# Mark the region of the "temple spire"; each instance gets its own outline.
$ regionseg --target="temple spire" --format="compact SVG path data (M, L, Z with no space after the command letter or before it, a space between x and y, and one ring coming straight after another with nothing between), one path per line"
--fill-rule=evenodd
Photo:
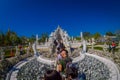
M61 29L60 25L58 25L57 30L60 30Z
M58 28L60 28L60 25L58 25Z

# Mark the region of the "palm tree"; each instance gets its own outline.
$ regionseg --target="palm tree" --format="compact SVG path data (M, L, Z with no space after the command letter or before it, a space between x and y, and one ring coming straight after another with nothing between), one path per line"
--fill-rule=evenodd
M11 32L10 35L10 41L13 43L11 44L15 46L16 45L17 45L18 40L17 42L18 38L18 37L16 33L15 32Z
M5 43L4 41L5 45L7 45L8 46L12 44L10 38L10 30L9 28L5 35L5 41L4 39Z
M29 39L29 41L31 44L35 42L36 38L35 35L32 35Z
M110 32L106 32L106 35L109 36L115 36L115 34L109 31Z
M91 38L91 33L89 32L83 32L83 35L84 39L88 39L87 40Z
M101 36L102 35L98 32L93 35L93 36L95 40L99 40L99 39Z

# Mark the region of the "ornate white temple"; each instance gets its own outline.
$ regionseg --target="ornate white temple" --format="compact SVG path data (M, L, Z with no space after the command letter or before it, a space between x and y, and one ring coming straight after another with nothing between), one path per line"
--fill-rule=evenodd
M70 47L77 48L81 46L81 42L73 42L70 40L70 36L68 35L67 31L64 30L58 25L57 29L50 33L52 34L49 35L49 39L47 40L46 40L45 44L40 45L38 43L37 46L36 48L39 50L46 51L50 51L50 50L52 47L54 43L54 40L62 40L66 48L69 50ZM38 42L38 35L36 35L36 38L37 44Z

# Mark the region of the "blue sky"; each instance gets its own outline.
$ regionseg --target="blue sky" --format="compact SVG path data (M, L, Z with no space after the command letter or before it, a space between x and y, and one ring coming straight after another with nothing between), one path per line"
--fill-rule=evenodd
M115 32L116 30L120 30L120 0L0 0L0 30L3 31L7 31L8 27L13 31L14 31L19 34L17 35L23 36L21 35L30 36L33 34L39 34L46 32L49 34L50 32L55 30L57 27L59 24L65 31L66 29L70 36L78 36L80 33L80 31L87 32L95 33L96 32L100 32L101 34L105 34L106 31L110 31Z

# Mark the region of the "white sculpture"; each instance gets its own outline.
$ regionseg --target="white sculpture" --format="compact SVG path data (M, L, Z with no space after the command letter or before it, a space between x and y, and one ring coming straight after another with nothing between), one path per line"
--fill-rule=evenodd
M36 36L36 44L38 44L38 33Z
M80 34L81 40L83 40L83 33L81 31Z
M94 49L94 46L95 42L93 37L92 40L92 44L91 42L92 46L92 49Z
M83 40L83 53L86 53L86 42L87 41Z
M37 54L36 48L36 44L35 42L32 46L34 53L35 58Z

